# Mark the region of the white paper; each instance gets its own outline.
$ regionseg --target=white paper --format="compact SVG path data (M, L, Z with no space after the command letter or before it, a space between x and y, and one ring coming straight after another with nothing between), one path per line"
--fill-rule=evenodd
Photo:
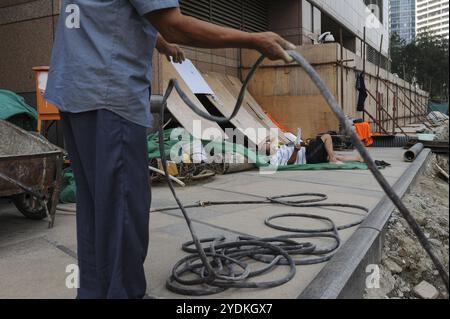
M38 87L41 92L45 92L47 84L48 77L48 73L46 72L40 72L38 78Z
M172 62L172 64L187 85L194 94L201 94L214 95L214 93L198 70L188 58L181 64L179 64Z

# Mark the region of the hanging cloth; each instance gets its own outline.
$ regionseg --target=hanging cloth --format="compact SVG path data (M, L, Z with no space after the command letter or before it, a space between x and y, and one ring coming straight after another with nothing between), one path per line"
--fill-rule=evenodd
M365 109L365 102L368 96L365 84L364 75L365 74L361 73L357 76L356 87L357 91L358 89L359 94L357 106L357 111L362 113Z
M361 123L356 123L354 124L356 133L358 135L365 145L367 147L371 146L374 142L373 140L371 131L369 123L365 122Z

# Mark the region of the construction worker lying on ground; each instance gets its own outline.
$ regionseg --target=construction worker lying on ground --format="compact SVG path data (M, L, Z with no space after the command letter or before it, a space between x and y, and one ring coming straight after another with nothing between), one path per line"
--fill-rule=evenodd
M311 141L308 145L304 146L302 143L291 146L286 145L279 147L274 145L273 141L266 141L261 148L262 148L262 152L265 152L267 156L270 156L270 161L271 165L278 166L296 165L329 163L332 164L343 164L343 162L364 162L360 155L352 156L340 156L334 152L333 143L331 135L326 134Z

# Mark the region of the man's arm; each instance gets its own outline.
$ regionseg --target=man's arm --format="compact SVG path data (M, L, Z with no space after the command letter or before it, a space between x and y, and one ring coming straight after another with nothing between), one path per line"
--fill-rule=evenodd
M170 63L171 57L175 63L181 63L186 60L185 59L184 54L180 47L178 45L169 43L159 34L158 35L156 43L156 49L157 49L159 53L164 54L167 58Z
M270 32L258 33L249 33L219 26L191 17L183 15L178 8L171 8L151 12L146 15L148 19L161 35L165 39L169 42L196 47L207 48L247 48L257 50L273 60L283 59L287 62L292 62L292 58L287 54L285 50L294 50L295 46L274 33Z
M295 164L297 160L298 154L299 153L301 149L301 145L295 145L293 153L291 156L291 157L288 161L288 165L292 165Z
M294 149L294 151L290 159L289 159L287 164L290 165L292 165L296 163L299 151L300 150Z

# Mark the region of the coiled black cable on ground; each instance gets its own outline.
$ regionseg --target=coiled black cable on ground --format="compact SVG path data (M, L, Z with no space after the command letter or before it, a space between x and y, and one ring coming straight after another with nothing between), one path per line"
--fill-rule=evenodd
M166 103L174 88L187 106L198 115L208 120L220 123L227 123L238 114L249 82L265 57L261 56L254 65L244 81L233 112L229 118L213 116L199 109L184 93L175 79L170 80L160 112L161 124L159 130L159 143L162 162L168 185L186 221L193 240L183 245L183 250L191 254L181 260L176 264L166 285L169 290L179 294L200 296L219 293L229 288L270 288L279 286L291 280L296 275L296 265L320 263L330 260L340 244L338 231L359 225L363 220L359 220L348 225L336 226L330 218L310 214L292 213L273 216L266 220L266 225L273 228L291 232L291 234L270 238L260 238L240 237L233 241L226 241L225 238L199 239L195 231L186 209L177 195L169 175L164 145L163 122ZM334 97L314 69L301 55L294 51L287 51L290 55L304 70L316 85L334 113L347 134L384 191L407 221L438 270L448 291L448 274L444 266L434 253L430 243L409 211L381 173L349 123ZM344 207L360 209L367 212L366 208L356 205L325 203L326 195L320 194L295 194L269 198L265 201L249 201L209 202L201 205L270 204L294 207ZM310 230L284 227L276 224L272 221L286 217L312 218L328 223L328 228ZM267 282L256 282L248 280L273 270L278 265L289 265L289 271L280 279ZM330 238L334 240L334 244L327 248L320 248L309 242L299 242L295 239ZM251 271L248 262L253 260L267 264L263 268ZM317 198L307 200L287 200L301 196L312 196ZM296 260L293 256L314 256L316 257Z
M329 261L339 247L341 242L338 231L350 228L360 224L365 218L368 212L367 208L357 205L333 203L325 203L327 196L319 193L301 193L276 197L270 197L265 200L231 201L199 202L200 203L183 207L184 208L206 207L224 205L279 205L298 208L315 207L322 207L351 208L361 211L360 217L354 222L345 225L337 226L330 218L321 216L303 213L294 213L274 215L266 219L265 224L272 228L290 232L290 234L269 238L260 238L241 236L232 241L225 241L225 237L201 239L200 243L215 272L232 276L233 280L224 280L217 279L210 282L206 281L207 267L205 267L198 249L195 240L183 244L182 249L190 255L179 261L175 266L167 284L168 289L179 294L198 296L220 293L229 288L272 288L283 284L292 279L296 272L295 265L311 265ZM305 218L324 222L329 227L317 229L308 229L288 228L274 224L273 220L286 217ZM289 266L289 271L285 276L277 280L262 282L251 282L247 280L267 273L275 269L279 265ZM298 239L321 239L333 242L327 247L318 247L310 242L299 242ZM259 269L250 271L250 266L244 260L256 261L267 265ZM196 280L183 280L184 275L195 275ZM162 208L157 211L167 211L180 209L179 207ZM242 271L235 273L237 267ZM296 255L302 258L295 259Z
M206 268L204 267L194 241L183 244L182 249L191 255L184 258L175 265L172 275L166 284L168 289L179 294L200 296L221 292L229 288L269 288L281 285L290 280L295 274L295 265L311 265L329 261L339 247L341 242L338 231L350 228L360 224L366 217L368 209L358 205L326 203L327 196L319 193L302 193L269 198L260 200L200 202L196 204L184 206L184 209L226 205L273 205L303 208L311 207L352 208L362 212L355 222L344 225L336 226L330 218L316 215L301 213L280 214L269 217L265 222L269 227L289 231L287 235L270 238L259 238L240 236L234 241L225 241L225 237L204 239L200 240L206 255L210 258L216 271L228 271L230 275L234 273L233 264L242 269L248 269L249 265L243 262L244 259L257 261L267 265L259 269L248 273L248 279L265 274L275 269L276 265L285 265L290 266L289 272L281 279L268 282L249 282L243 279L232 283L218 280L208 283L204 282ZM319 229L309 229L287 228L273 224L273 220L286 217L305 218L324 222L330 227ZM318 247L314 244L309 242L298 242L299 239L320 239L332 242L328 247ZM190 281L183 280L182 276L196 274L201 279ZM179 207L169 207L155 210L156 211L164 211L179 210ZM296 255L302 257L295 259Z

